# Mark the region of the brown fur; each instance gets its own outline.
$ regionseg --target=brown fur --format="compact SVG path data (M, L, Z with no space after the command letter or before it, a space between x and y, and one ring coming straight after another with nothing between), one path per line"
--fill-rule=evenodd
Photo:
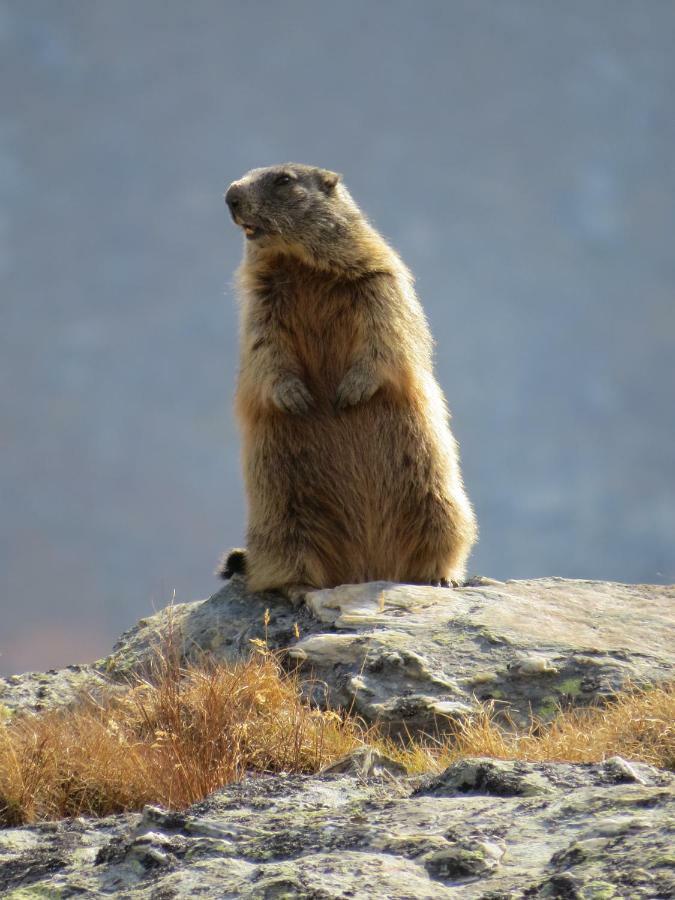
M463 580L466 560L477 534L474 516L463 487L455 441L449 429L449 414L432 370L432 343L424 313L414 293L412 276L396 254L366 220L335 174L292 164L252 172L231 187L227 196L235 221L254 231L238 274L241 303L240 373L236 395L236 411L242 432L244 469L249 515L245 576L250 590L308 585L319 588L378 579L414 583L436 583Z

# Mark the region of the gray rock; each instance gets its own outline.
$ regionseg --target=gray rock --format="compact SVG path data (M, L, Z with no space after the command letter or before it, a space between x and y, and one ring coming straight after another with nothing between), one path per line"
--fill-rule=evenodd
M0 895L15 900L43 897L195 898L386 898L405 900L452 898L578 898L584 900L663 898L675 895L672 823L674 776L616 756L596 765L537 764L489 759L463 759L435 777L406 778L397 763L367 748L338 762L317 777L259 776L221 790L182 813L148 805L143 812L94 820L77 819L0 831ZM470 713L479 699L494 698L524 720L531 711L548 718L560 702L581 703L611 695L627 683L649 684L665 680L672 670L675 641L672 618L673 588L550 579L500 584L483 580L455 590L384 584L357 585L310 593L297 608L275 594L250 595L236 578L208 600L175 606L138 623L121 637L110 656L91 665L11 677L0 682L0 711L53 707L111 684L123 687L134 673L151 669L158 649L169 640L181 661L197 661L204 653L221 660L236 660L262 639L270 649L288 651L287 659L307 675L307 694L323 704L347 707L396 731L440 728Z
M363 747L327 766L322 770L322 774L351 774L368 778L382 778L403 776L407 774L405 767L388 757L369 747Z
M541 579L448 590L383 583L349 586L308 594L307 606L332 629L328 633L306 635L289 651L331 686L333 701L355 709L368 720L382 719L393 727L434 728L465 713L479 698L507 706L517 720L525 721L531 712L550 720L559 704L583 704L615 693L628 683L647 684L669 679L675 659L674 588L553 579Z
M635 767L620 756L613 756L605 761L604 766L604 771L608 778L617 782L636 782L644 785L645 781Z
M0 722L18 709L35 712L69 704L81 697L110 687L112 681L105 670L104 661L100 664L70 666L60 670L52 670L42 673L27 673L0 678Z
M549 781L539 773L533 771L531 766L521 761L466 758L448 767L440 776L432 779L419 793L440 796L445 796L473 792L503 797L520 796L532 796L550 793L551 788Z
M237 576L208 600L172 606L140 622L121 636L109 657L95 664L45 674L14 676L0 681L0 703L7 708L34 708L72 700L79 690L98 690L107 677L122 685L131 673L148 669L157 650L170 634L182 659L195 661L204 654L230 661L250 651L252 639L265 640L270 649L286 649L291 663L300 665L307 678L307 692L316 703L353 710L369 722L377 721L393 732L441 731L476 708L477 701L491 700L524 724L532 713L546 720L552 718L560 704L584 704L613 695L627 684L654 684L671 678L675 659L675 587L552 579L500 583L478 578L460 590L382 583L351 585L311 593L296 607L275 593L251 595Z
M259 776L228 787L180 814L148 806L143 813L92 820L78 819L41 826L0 831L0 894L10 900L44 897L206 898L385 898L404 900L451 898L627 898L666 898L675 894L672 822L675 778L647 766L634 764L642 782L609 781L604 765L516 764L477 759L457 764L436 778L384 780L344 774L306 777Z

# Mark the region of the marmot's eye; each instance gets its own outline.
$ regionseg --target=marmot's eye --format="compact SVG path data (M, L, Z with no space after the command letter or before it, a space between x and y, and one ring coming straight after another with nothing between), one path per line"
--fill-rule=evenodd
M292 180L291 176L287 174L281 174L275 177L275 186L281 186L289 184Z

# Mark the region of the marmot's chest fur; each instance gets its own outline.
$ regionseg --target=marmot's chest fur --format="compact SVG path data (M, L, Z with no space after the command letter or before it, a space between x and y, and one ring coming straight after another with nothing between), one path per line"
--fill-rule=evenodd
M356 309L353 284L306 271L303 267L285 267L258 302L266 307L282 342L297 361L301 376L319 403L330 402L356 355L363 330L362 322L363 310Z

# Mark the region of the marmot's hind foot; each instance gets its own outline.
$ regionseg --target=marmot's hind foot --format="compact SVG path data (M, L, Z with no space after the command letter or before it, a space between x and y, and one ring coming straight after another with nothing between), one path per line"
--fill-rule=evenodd
M445 588L457 588L463 585L462 583L454 579L441 578L441 579L432 580L430 583L431 586Z
M247 568L247 551L242 548L234 548L224 554L216 570L216 574L225 580L229 579L234 575L245 575Z
M294 608L298 608L304 603L306 594L317 589L314 586L302 583L284 585L281 589L282 594L287 598L290 603Z

